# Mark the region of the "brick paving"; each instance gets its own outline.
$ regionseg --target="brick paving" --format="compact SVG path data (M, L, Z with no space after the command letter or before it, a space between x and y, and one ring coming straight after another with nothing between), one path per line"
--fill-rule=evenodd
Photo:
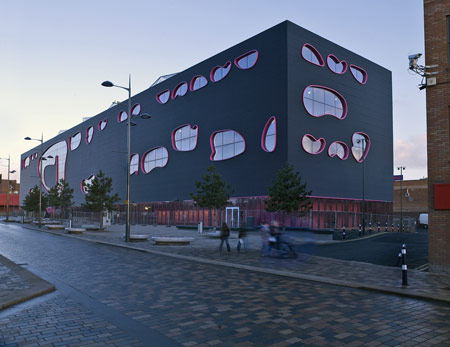
M139 324L159 332L183 346L287 346L291 345L340 346L417 346L450 345L450 305L339 286L221 265L219 263L248 263L262 268L288 270L292 273L313 266L327 266L313 256L285 259L260 258L256 236L251 250L243 254L221 254L217 252L218 240L195 241L191 246L153 246L151 242L133 243L134 246L186 256L193 256L210 262L191 261L88 242L81 242L74 238L56 237L44 233L26 232L21 235L21 245L17 244L13 238L5 240L0 244L0 252L7 252L14 259L24 259L38 267L45 274L49 274L121 315ZM57 291L50 298L3 317L0 310L0 345L47 345L154 345L152 341L139 339L118 324L113 324L93 307L80 304L74 297L68 296L57 286ZM80 237L119 239L121 243L119 230L102 233L86 233ZM161 229L161 233L167 234L171 228Z

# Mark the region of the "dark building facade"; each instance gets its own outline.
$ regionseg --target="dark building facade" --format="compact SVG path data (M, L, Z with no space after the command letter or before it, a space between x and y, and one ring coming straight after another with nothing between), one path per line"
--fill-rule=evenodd
M266 196L268 187L279 169L288 161L298 171L312 192L312 198L345 202L348 210L357 211L363 199L376 212L389 213L392 209L393 192L392 173L392 94L390 71L294 24L286 21L160 82L132 97L133 114L150 113L151 120L136 119L131 134L131 201L138 203L187 200L209 165L213 164L233 189L232 197L246 199ZM46 189L54 185L57 179L65 178L75 190L76 205L85 201L81 182L88 180L100 170L113 178L114 189L125 200L127 103L126 101L91 118L44 143L43 175L39 174ZM36 184L41 154L39 146L22 155L21 198Z

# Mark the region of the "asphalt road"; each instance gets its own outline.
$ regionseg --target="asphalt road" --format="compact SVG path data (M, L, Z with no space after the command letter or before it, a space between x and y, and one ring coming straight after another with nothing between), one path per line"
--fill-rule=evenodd
M12 346L45 344L54 346L75 345L98 346L102 345L163 346L179 345L190 346L219 346L353 345L436 345L450 343L450 305L434 303L266 274L192 262L23 229L16 225L0 226L0 253L55 284L57 291L0 313L0 345Z
M428 263L428 234L427 229L418 229L417 233L386 233L370 238L355 241L332 244L322 244L324 245L311 244L297 245L296 250L300 252L337 259L366 262L379 265L392 266L397 266L398 254L401 250L402 244L406 244L407 254L407 261L408 267L412 269ZM375 235L376 231L371 233Z

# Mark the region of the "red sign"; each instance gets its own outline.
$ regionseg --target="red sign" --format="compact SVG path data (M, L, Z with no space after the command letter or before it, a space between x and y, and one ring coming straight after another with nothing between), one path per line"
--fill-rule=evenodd
M437 210L450 210L450 184L446 183L448 184L434 184L434 208Z

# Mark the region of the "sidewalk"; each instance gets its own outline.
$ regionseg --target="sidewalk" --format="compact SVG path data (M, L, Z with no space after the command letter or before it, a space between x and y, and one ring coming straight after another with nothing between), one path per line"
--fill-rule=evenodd
M149 236L149 241L125 243L123 239L125 225L113 225L103 232L85 232L81 234L68 234L64 231L50 231L43 227L42 231L109 245L129 248L172 257L180 259L248 270L342 286L368 290L409 297L450 303L450 275L439 275L413 270L408 270L408 286L401 286L402 274L401 268L376 265L366 263L333 259L305 254L301 254L295 259L286 259L260 256L261 241L259 232L247 232L249 248L246 252L236 253L237 236L233 231L230 238L231 254L218 252L220 239L209 237L207 231L200 235L196 230L162 226L131 226L131 233ZM196 240L187 246L167 246L155 245L151 240L151 236L179 236L192 237ZM311 237L300 233L295 242L311 242ZM25 225L25 228L37 230L37 226ZM325 240L316 240L319 248L321 243L330 242ZM0 274L3 274L3 266L0 260ZM17 273L11 271L8 276L14 277ZM354 243L356 248L359 241L344 241ZM22 285L20 281L15 281L18 288ZM2 296L0 286L0 301Z

